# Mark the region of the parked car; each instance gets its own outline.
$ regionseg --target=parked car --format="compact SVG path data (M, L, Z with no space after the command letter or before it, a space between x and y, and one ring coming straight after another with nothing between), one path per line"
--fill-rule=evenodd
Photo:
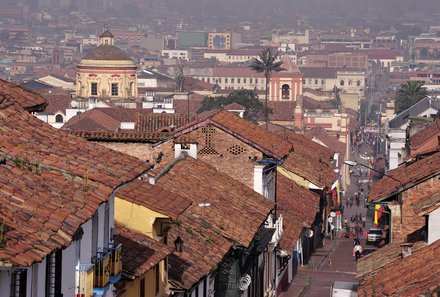
M377 245L382 241L383 237L383 230L380 228L370 228L367 234L366 244L375 245Z
M357 297L358 295L358 290L359 284L356 282L336 281L335 281L331 288L331 292L330 296L333 297Z

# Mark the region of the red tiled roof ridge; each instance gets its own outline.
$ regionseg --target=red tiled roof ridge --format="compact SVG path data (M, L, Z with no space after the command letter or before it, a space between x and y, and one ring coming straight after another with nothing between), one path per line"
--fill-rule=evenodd
M47 102L41 95L36 92L28 90L20 86L5 80L0 79L0 97L6 98L11 101L15 104L20 106L29 112L38 111L42 111L47 106Z
M70 133L77 136L88 140L103 141L112 141L119 142L117 141L130 142L159 142L171 137L171 134L167 132L150 132L128 131L114 131L116 132L108 131L67 131Z
M429 155L411 162L406 163L387 173L387 176L385 176L374 184L368 196L369 202L387 198L394 194L401 192L433 176L440 174L440 151L436 150Z
M169 216L172 220L176 220L180 214L182 214L192 203L190 200L176 193L169 191L158 185L153 185L144 180L134 180L122 189L116 192L115 196L133 203L144 206L152 210L160 213L164 215Z
M421 146L423 144L438 133L440 133L440 118L437 118L434 122L427 126L422 130L413 135L410 139L410 146L414 148Z
M124 273L138 277L142 277L147 272L167 257L172 254L172 248L129 227L115 221L115 226L117 233L115 241L117 243L122 243L122 251L123 269Z

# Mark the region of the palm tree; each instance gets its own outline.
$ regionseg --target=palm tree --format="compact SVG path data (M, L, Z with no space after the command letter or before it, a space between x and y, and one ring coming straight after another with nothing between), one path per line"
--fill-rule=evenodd
M407 81L401 85L395 96L395 110L396 114L398 114L410 107L421 100L427 97L429 94L423 82L419 81Z
M266 131L268 128L268 90L269 90L268 86L270 79L272 71L278 71L282 70L281 66L282 62L280 61L276 62L277 56L278 58L278 53L272 53L271 47L266 47L268 48L263 49L258 58L254 58L250 67L254 70L259 73L263 72L266 80L265 87L265 113Z

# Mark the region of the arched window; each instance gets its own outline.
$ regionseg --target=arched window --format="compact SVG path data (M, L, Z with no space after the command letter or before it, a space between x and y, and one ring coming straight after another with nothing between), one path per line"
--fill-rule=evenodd
M286 84L283 84L282 87L282 99L290 99L290 86Z
M344 84L344 80L341 80L340 83L341 86L345 85Z
M63 116L61 114L57 114L59 115L56 115L55 120L56 123L63 123Z

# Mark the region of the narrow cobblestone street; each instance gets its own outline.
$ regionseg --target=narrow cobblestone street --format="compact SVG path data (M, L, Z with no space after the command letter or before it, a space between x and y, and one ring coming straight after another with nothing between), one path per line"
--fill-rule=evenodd
M357 282L356 277L356 261L352 255L353 243L353 238L343 238L342 230L337 232L337 236L333 239L327 238L323 247L317 249L312 255L310 260L306 266L299 267L296 275L292 283L287 291L282 293L280 297L317 297L330 296L332 284L336 281L342 281ZM358 207L354 202L352 206L345 207L343 217L349 220L353 215L360 214L366 216L367 220L364 230L364 235L361 241L363 247L373 249L373 247L365 245L365 241L367 230L373 226L373 218L367 216L367 210L364 205L362 200ZM367 183L358 183L353 180L348 187L345 197L354 197L355 192L363 188L367 195ZM364 145L355 149L352 159L357 161L361 161L360 154L364 155L366 153L371 156L374 150L368 146ZM365 181L369 180L367 176Z

